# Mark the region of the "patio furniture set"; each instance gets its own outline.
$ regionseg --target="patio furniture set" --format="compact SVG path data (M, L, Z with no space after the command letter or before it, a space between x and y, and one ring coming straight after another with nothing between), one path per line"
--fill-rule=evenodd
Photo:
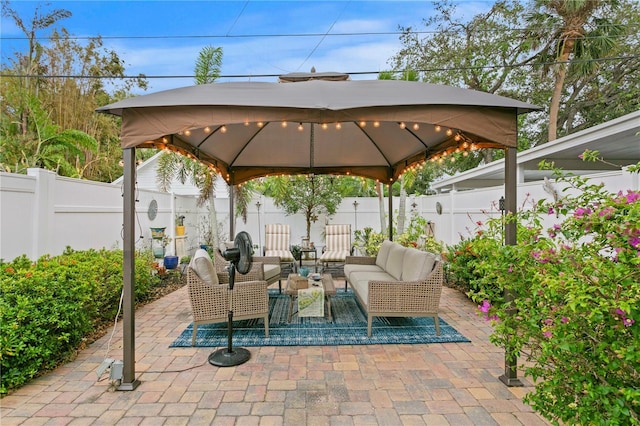
M442 261L434 254L405 247L388 240L384 241L376 257L350 256L350 235L344 235L351 230L349 225L334 225L330 230L328 224L326 234L327 247L319 262L344 262L345 290L350 285L368 320L367 335L372 336L372 317L419 317L428 316L434 318L436 335L439 335L438 310L443 281ZM187 269L187 286L193 314L193 328L192 345L196 344L197 326L209 323L227 322L229 309L234 312L234 320L263 318L266 338L269 336L269 299L268 286L278 281L278 290L282 292L281 264L286 263L291 264L294 260L288 247L289 242L288 225L267 225L266 244L263 256L253 256L251 268L247 274L236 274L233 291L229 290L228 262L219 250L215 250L213 261L206 250L198 249ZM329 321L332 321L331 298L336 292L332 274L320 274L316 282L323 290L325 308ZM297 285L299 274L291 273L286 277L285 294L290 297L289 312L289 322L294 312L294 302L302 288Z

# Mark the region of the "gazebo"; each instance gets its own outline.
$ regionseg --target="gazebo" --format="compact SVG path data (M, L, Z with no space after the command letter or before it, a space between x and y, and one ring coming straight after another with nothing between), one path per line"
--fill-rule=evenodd
M505 149L505 207L507 211L516 211L516 164L518 115L540 109L533 105L488 93L427 83L390 80L349 80L348 75L336 73L297 73L282 76L279 83L254 82L218 83L180 88L131 98L100 108L96 111L122 117L121 140L124 156L124 367L120 390L134 390L140 382L135 378L134 297L135 148L154 148L172 150L207 164L212 173L219 173L232 186L260 177L282 174L322 174L364 176L390 186L407 170L458 152L464 153L482 148ZM504 380L507 384L517 381L514 364L506 362ZM505 244L516 244L515 223L508 223L505 235ZM393 208L389 196L389 212ZM393 238L390 225L389 239Z

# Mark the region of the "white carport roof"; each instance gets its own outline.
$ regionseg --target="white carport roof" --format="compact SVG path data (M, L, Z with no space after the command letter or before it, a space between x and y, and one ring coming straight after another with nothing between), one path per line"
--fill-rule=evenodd
M578 175L593 174L601 171L614 170L614 166L608 166L600 162L584 162L577 157L586 150L597 150L606 161L621 166L634 164L640 161L640 110L613 120L521 152L517 154L518 182L525 182L542 180L546 177L551 178L551 172L538 170L538 165L542 160L551 161L564 170ZM462 190L485 187L500 186L504 184L504 161L503 159L443 179L433 183L432 187L438 191L446 192L453 189Z

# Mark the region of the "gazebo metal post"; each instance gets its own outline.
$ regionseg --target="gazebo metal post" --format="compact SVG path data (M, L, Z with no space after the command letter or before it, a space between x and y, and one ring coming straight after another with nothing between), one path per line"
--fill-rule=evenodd
M393 211L393 206L392 187L392 183L388 183L388 218L389 216L388 223L388 232L389 240L393 242L393 221L392 217Z
M229 189L229 210L230 218L229 223L230 221L229 236L229 241L234 241L235 229L235 221L234 202L234 198L235 186L230 184ZM217 230L217 224L213 224L215 230Z
M259 241L259 248L258 246L259 253L262 253L262 248L261 235L262 231L261 230L261 225L260 210L261 204L259 200L255 205L256 205L257 211L258 227Z
M507 213L515 213L517 208L517 147L506 148L505 157L505 205ZM498 378L509 387L524 386L517 376L517 357L511 354L511 347L505 346L505 373ZM513 220L508 219L504 226L504 238L505 245L517 245L517 223ZM511 290L505 289L504 294L505 304L511 304L514 300L514 295ZM514 316L515 310L510 306L509 314Z
M123 215L123 342L123 376L117 389L123 391L135 390L141 381L135 379L135 308L134 304L135 286L135 178L136 171L135 156L135 148L123 149L124 164Z

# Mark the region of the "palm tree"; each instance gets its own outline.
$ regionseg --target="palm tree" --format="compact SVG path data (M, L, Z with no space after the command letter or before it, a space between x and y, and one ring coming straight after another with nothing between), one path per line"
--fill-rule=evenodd
M159 159L157 169L157 178L159 188L164 191L170 190L171 181L176 177L182 184L189 180L199 189L198 204L202 206L209 201L209 213L210 231L213 239L212 243L215 247L219 247L219 242L217 214L214 201L216 176L202 163L172 152L165 152ZM199 53L194 70L196 84L211 84L219 77L223 54L222 49L211 46L205 46Z
M622 27L609 21L607 16L612 16L608 9L618 7L618 0L535 0L534 10L529 16L528 37L535 44L544 43L539 54L540 61L554 73L554 87L549 109L548 141L556 140L560 104L567 74L570 67L576 72L584 75L592 73L596 65L595 59L602 58L616 46L615 39L622 31Z

